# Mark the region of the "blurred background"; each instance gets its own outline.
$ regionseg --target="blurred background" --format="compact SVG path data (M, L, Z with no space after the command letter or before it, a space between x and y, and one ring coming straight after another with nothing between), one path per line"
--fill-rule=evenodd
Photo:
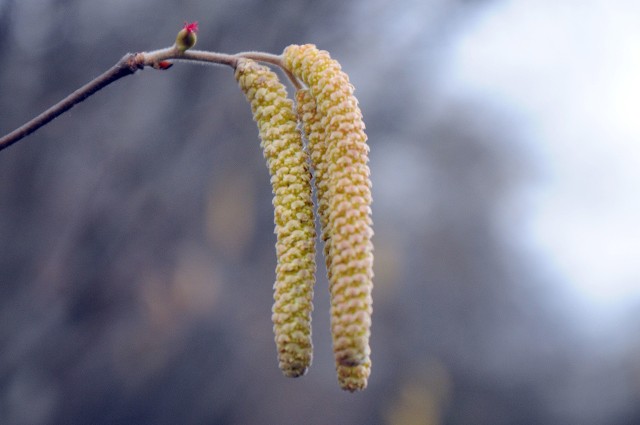
M125 53L169 46L185 20L200 22L198 48L229 53L255 49L279 54L287 44L314 43L340 61L355 87L367 125L371 152L376 256L372 345L373 372L366 392L351 395L338 389L330 343L327 282L320 258L314 317L314 362L307 376L292 381L278 371L270 319L275 262L271 189L252 114L229 69L179 63L166 73L148 69L113 84L21 142L0 153L0 424L475 424L594 424L631 425L640 423L640 95L640 2L632 1L401 0L397 1L157 1L0 0L0 133L6 134L114 64Z

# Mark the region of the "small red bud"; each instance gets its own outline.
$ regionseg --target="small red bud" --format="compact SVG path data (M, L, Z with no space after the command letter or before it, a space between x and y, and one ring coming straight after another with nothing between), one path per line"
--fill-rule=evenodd
M169 61L165 61L167 60L157 63L157 69L164 70L166 70L172 67L173 65L174 64Z

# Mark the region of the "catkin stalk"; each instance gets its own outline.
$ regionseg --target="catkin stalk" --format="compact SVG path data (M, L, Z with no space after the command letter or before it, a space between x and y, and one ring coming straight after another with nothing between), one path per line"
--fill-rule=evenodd
M330 248L329 219L329 197L330 195L328 170L329 164L327 156L327 145L325 141L325 132L322 126L321 118L317 111L317 108L315 100L308 89L301 89L296 92L296 107L300 124L304 135L307 140L307 144L316 191L317 201L317 210L320 222L322 233L322 239L325 244L324 250L327 270L329 272L331 267L329 262L330 258L329 252Z

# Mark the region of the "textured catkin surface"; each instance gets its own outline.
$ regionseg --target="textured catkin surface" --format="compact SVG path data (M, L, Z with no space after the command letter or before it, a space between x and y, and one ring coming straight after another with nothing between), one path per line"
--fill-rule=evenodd
M323 231L328 243L328 259L331 302L331 324L335 357L339 382L343 389L353 391L365 388L371 367L369 342L372 309L373 247L371 241L372 233L371 208L371 187L368 164L368 147L361 114L348 77L342 70L338 62L330 58L327 52L318 50L314 45L293 45L286 48L283 54L285 67L307 85L316 105L316 115L308 117L319 121L324 133L326 168L321 170L327 180L326 213L328 219Z
M273 324L280 368L286 376L296 377L304 374L311 363L312 357L311 322L313 287L315 280L315 233L312 198L308 157L304 150L300 133L297 128L297 117L291 100L287 98L286 89L270 69L251 60L241 58L236 66L235 77L251 105L254 119L258 125L262 148L269 169L274 196L273 200L277 257L276 280L274 288Z

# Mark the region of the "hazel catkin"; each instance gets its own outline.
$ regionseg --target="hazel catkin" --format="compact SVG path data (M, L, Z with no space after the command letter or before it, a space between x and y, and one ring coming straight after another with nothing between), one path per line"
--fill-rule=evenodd
M263 151L271 177L273 193L277 262L272 315L280 368L286 376L294 377L303 376L312 361L311 321L313 288L315 281L315 234L310 174L307 155L304 150L300 133L297 128L297 120L292 101L288 99L285 87L279 82L277 75L268 68L249 59L238 59L234 76L251 105L254 119L258 125Z
M373 234L371 216L371 186L368 164L368 145L361 113L347 75L342 71L339 63L331 58L327 52L318 50L314 45L290 45L283 51L283 61L286 69L306 84L316 106L315 115L307 113L306 121L317 120L324 133L326 168L321 170L327 180L326 209L327 224L323 228L323 236L328 247L327 260L331 300L331 324L335 361L341 388L351 391L360 390L366 387L371 365L369 342L372 310L373 246L371 240Z

